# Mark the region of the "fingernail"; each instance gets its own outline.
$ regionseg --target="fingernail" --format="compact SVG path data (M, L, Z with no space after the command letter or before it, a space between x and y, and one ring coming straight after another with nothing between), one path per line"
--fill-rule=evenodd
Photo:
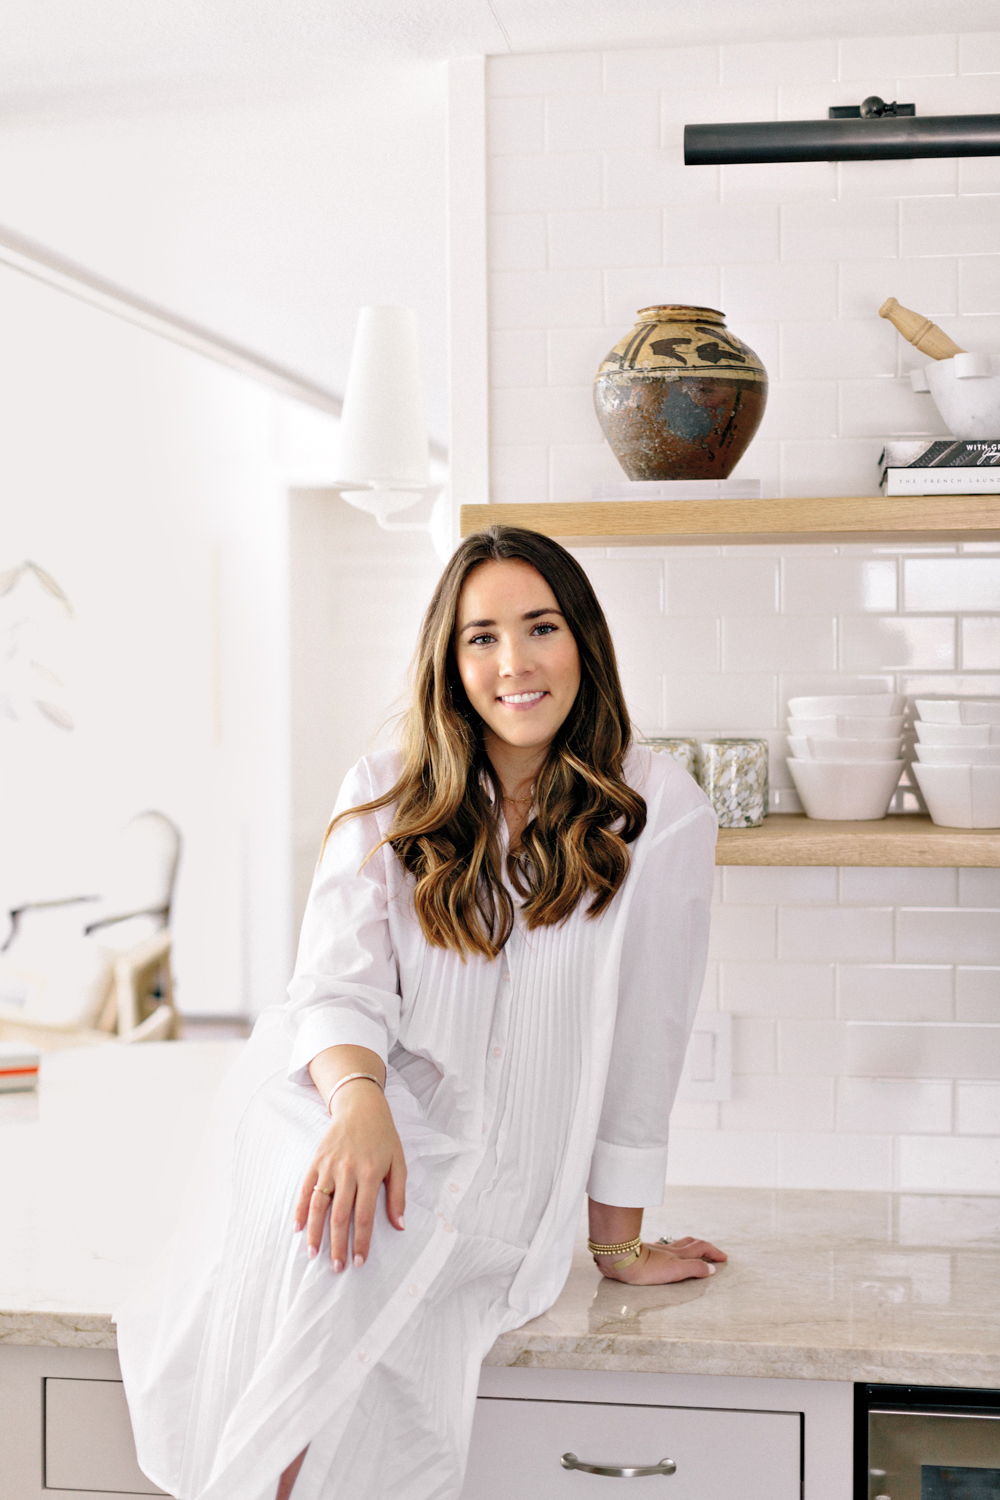
M308 1250L308 1258L311 1260L315 1259L318 1254L318 1249L314 1246L310 1246Z
M300 1233L303 1227L302 1223L296 1221L293 1225L293 1233Z
M343 1262L338 1259L333 1261L332 1268L335 1273L340 1273L344 1268Z
M405 1228L404 1219L401 1214L398 1219L398 1227L401 1231Z
M712 1263L707 1263L708 1272L710 1275L715 1274L716 1267Z
M360 1254L355 1254L354 1259L354 1267L361 1267L364 1263L364 1257Z

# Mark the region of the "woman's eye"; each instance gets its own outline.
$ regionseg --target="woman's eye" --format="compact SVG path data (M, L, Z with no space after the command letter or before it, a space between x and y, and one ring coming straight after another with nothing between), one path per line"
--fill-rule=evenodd
M547 622L543 622L535 627L534 633L541 633L546 635L556 630L557 628L554 623Z
M491 634L480 634L469 639L468 644L473 645L487 644L493 642L494 638Z

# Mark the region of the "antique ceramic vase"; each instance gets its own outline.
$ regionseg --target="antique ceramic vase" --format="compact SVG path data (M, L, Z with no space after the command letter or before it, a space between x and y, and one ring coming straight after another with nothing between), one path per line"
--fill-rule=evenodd
M660 304L640 310L637 324L613 349L600 366L594 381L595 408L605 437L630 480L722 479L729 475L756 432L766 406L767 373L756 353L726 329L723 314L710 308Z

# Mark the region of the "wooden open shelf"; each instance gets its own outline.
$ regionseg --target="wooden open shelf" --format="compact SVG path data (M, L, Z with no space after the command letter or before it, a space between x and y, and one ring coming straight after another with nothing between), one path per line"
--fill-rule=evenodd
M719 829L716 857L717 865L937 867L1000 867L1000 830L968 830L939 827L924 815L892 815L879 821L851 822L810 820L803 814L771 814L758 829Z
M1000 541L1000 495L938 495L934 496L814 498L757 500L635 501L470 505L461 507L461 532L464 537L495 523L534 529L570 545L650 545L773 544L857 542L926 542L930 540Z

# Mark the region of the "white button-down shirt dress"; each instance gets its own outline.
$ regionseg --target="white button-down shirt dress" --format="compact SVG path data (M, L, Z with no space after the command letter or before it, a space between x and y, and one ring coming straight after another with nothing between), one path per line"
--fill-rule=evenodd
M629 753L625 775L647 801L648 824L632 846L628 878L601 918L588 919L585 902L561 925L528 931L519 919L497 960L460 956L426 943L413 910L412 881L388 845L366 858L392 824L393 808L340 823L328 841L310 895L289 1002L264 1013L217 1102L200 1187L187 1217L140 1291L117 1313L119 1352L142 1468L179 1500L273 1500L280 1471L308 1444L294 1500L449 1500L460 1493L481 1362L497 1337L551 1306L568 1274L584 1193L606 1204L640 1207L662 1203L670 1112L705 971L716 823L708 800L676 761L638 746ZM369 1261L334 1275L327 1246L309 1262L304 1237L292 1233L293 1207L328 1117L307 1068L319 1051L344 1042L369 1048L388 1063L386 1092L405 1151L408 1171L405 1231L392 1229L380 1201ZM345 780L336 811L371 800L393 785L400 765L395 751L363 759Z

